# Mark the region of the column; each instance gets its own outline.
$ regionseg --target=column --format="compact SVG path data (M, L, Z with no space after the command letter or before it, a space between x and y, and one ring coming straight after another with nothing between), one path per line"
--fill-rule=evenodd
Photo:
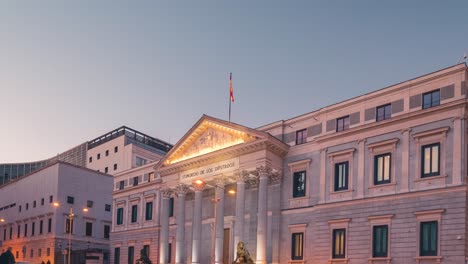
M205 182L198 183L200 184L194 183L193 185L195 192L195 197L193 213L192 230L192 264L200 264L201 246L201 242L202 220L202 196L205 185Z
M364 191L365 163L365 146L366 140L362 139L358 141L358 165L357 186L357 198L361 198L364 197Z
M268 238L269 243L267 246L268 250L271 250L271 258L271 263L280 263L280 243L281 237L280 233L281 227L281 199L280 195L271 195L268 200L271 201L271 205L270 209L272 213L271 216L271 231L268 233L272 236ZM282 174L282 170L278 170L271 173L270 176L270 189L271 193L275 194L279 194L281 192ZM271 249L269 245L271 243Z
M402 152L401 173L401 177L400 192L408 192L409 190L409 177L410 173L409 169L409 147L410 135L411 129L404 129L402 132ZM421 161L417 161L415 162L419 162Z
M160 223L161 227L160 236L160 245L159 264L167 264L170 262L169 257L169 200L171 195L171 191L172 190L168 189L161 190L162 200L162 207L160 213Z
M189 189L187 185L183 184L179 184L176 189L177 198L176 213L176 235L175 256L175 260L176 264L181 264L186 263L185 254L185 200L186 194Z
M234 230L234 259L236 255L237 244L242 241L244 243L243 239L244 229L245 207L245 185L246 185L245 181L248 177L249 173L247 171L243 171L236 174L237 181L236 202L236 212Z
M257 231L257 237L256 260L256 264L267 264L267 226L268 214L267 216L268 208L268 202L267 198L268 192L268 178L270 170L267 166L262 166L257 168L259 176L258 206Z
M462 148L465 148L463 141L463 137L464 133L461 133L466 130L464 130L462 124L465 120L460 117L455 117L453 121L453 152L452 161L453 159L452 166L452 182L454 185L458 185L462 183L463 176L462 173L462 160L464 160L462 156Z
M223 264L223 253L224 231L224 192L225 180L222 178L216 180L216 189L215 191L216 195L214 200L215 208L215 223L214 227L216 231L215 232L215 246L214 250L215 256L214 255L215 264Z

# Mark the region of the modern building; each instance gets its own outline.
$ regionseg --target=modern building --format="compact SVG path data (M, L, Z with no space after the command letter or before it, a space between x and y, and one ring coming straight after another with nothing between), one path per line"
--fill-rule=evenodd
M152 161L159 160L163 155L169 151L172 145L159 139L154 138L130 128L122 126L90 141L81 144L54 157L40 161L21 163L0 164L0 185L28 174L57 161L62 161L73 164L78 166L85 167L113 175L116 173L136 167Z
M109 263L109 238L112 215L112 193L113 176L60 161L56 161L23 177L0 186L0 234L2 251L12 246L12 251L18 261L33 263L68 263L66 251L71 243L71 263L84 263L87 259L100 260L100 263ZM74 215L70 219L70 214Z
M254 129L204 115L160 161L151 166L118 175L114 180L113 205L113 220L111 238L111 263L133 263L142 249L149 249L152 263L231 263L236 257L236 244L242 240L256 263L349 263L390 263L395 264L418 263L465 263L468 257L467 180L467 89L468 69L465 63L454 66L406 81L289 119L276 122ZM155 177L145 177L153 172Z

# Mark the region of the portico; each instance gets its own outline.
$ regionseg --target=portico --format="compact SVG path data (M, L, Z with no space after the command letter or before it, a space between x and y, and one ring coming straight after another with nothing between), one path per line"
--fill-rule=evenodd
M160 191L163 195L161 212L160 263L169 263L169 204L164 197L175 197L175 263L205 263L231 263L235 258L235 247L239 241L244 241L256 263L266 263L272 256L268 249L268 222L269 213L268 198L270 186L280 184L281 180L283 156L288 152L288 146L269 134L242 126L207 116L203 116L159 163L154 168L161 178ZM246 214L246 205L248 206L250 214ZM227 190L235 191L234 195L228 193Z

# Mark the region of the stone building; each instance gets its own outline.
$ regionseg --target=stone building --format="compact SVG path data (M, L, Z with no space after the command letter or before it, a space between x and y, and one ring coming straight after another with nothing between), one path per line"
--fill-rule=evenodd
M286 120L276 122L254 129L204 115L160 161L140 170L119 174L114 181L113 210L114 218L111 237L111 262L116 263L133 263L142 249L149 250L152 263L231 263L236 257L236 243L243 240L256 263L391 263L395 264L418 263L465 263L468 256L467 229L467 132L466 119L468 70L465 63L453 66L332 105Z

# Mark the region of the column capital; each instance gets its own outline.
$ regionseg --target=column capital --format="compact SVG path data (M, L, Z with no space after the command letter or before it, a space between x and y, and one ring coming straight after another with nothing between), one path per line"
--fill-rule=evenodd
M181 183L180 182L176 188L175 189L175 193L178 195L176 196L181 196L186 194L190 189L188 185Z
M274 185L281 183L281 180L283 175L281 170L277 170L273 171L270 177L270 182L273 186Z
M260 178L269 176L271 173L271 167L266 165L262 165L256 168L256 169L258 173L258 177Z
M161 193L163 198L171 198L173 194L173 190L169 188L164 188L160 190Z
M224 188L226 184L228 181L228 179L227 178L223 176L219 176L214 179L215 181L215 186L218 188Z
M192 183L192 186L195 192L203 192L205 188L206 184L206 183L202 181L198 182L196 182L196 181Z
M245 183L249 178L250 173L246 170L242 170L242 171L239 172L239 171L235 173L236 181L238 183Z

